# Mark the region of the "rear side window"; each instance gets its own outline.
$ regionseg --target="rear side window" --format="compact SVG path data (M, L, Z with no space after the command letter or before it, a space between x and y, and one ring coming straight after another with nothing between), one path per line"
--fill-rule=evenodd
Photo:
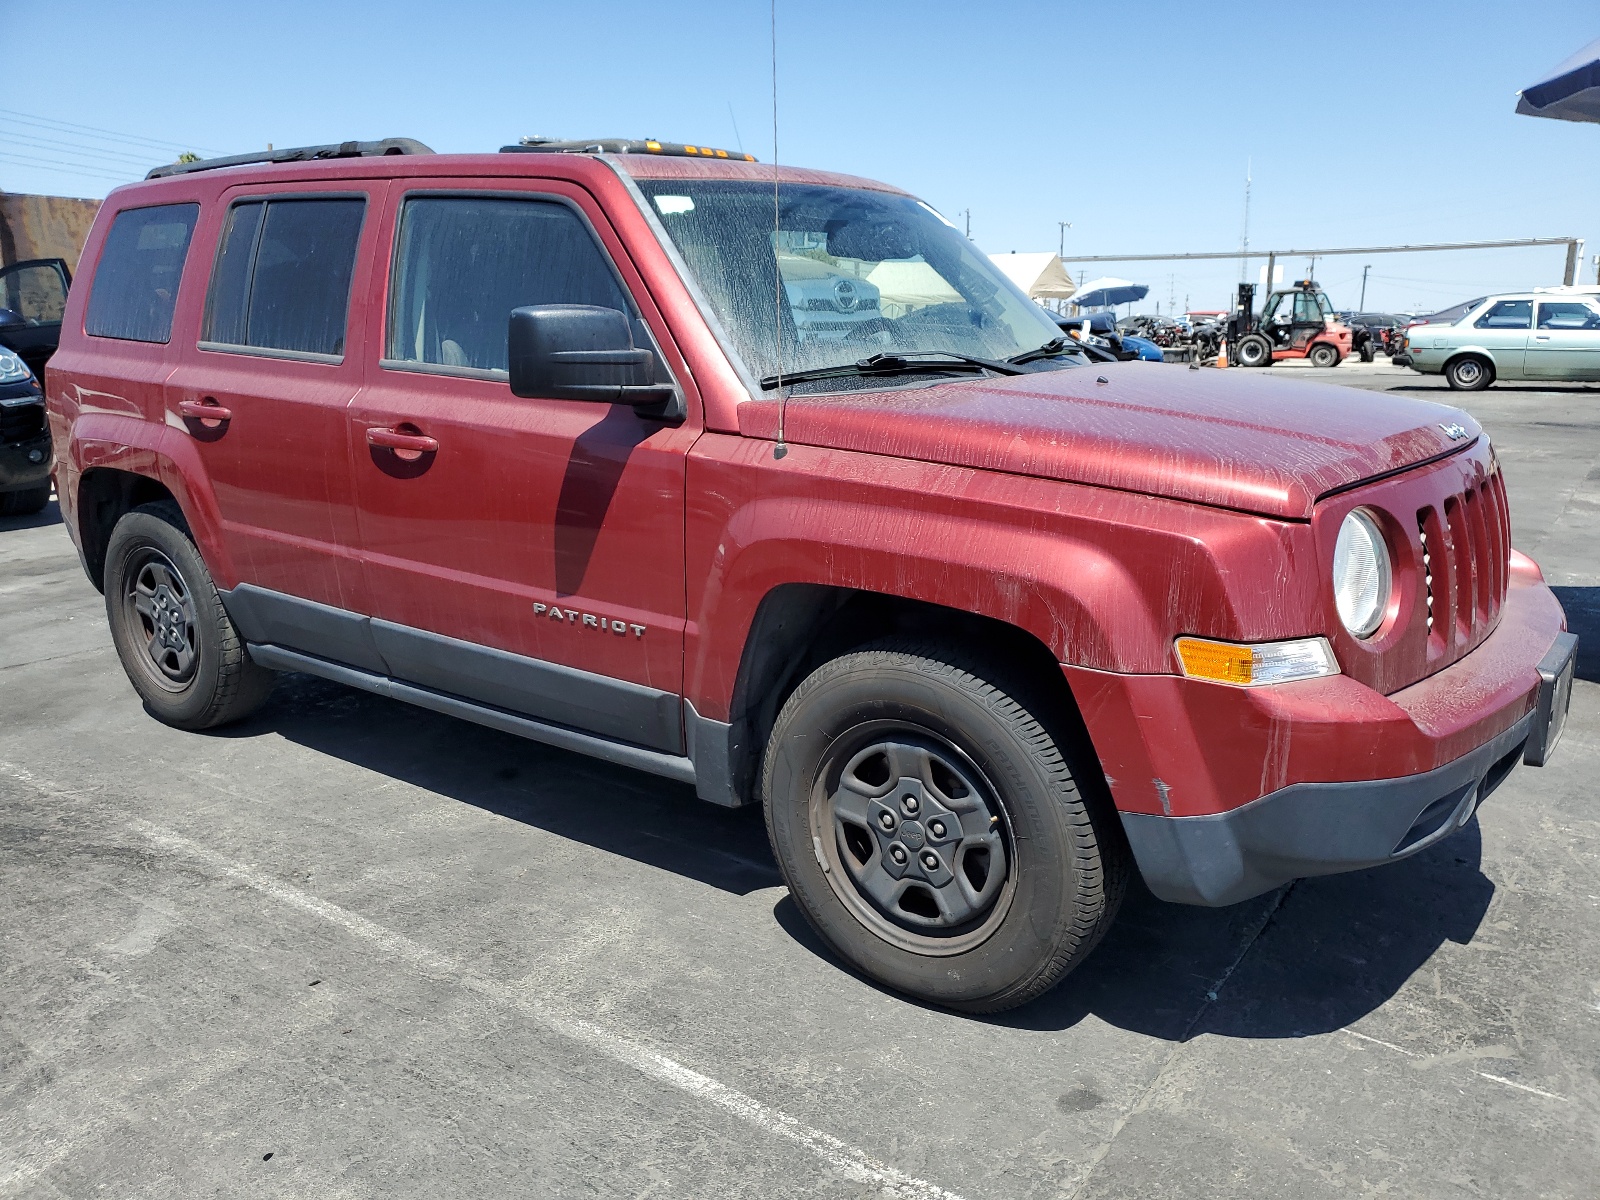
M85 317L85 331L93 336L154 343L168 343L178 288L199 208L198 204L179 204L127 210L117 214L96 265Z
M344 354L350 288L366 202L359 198L256 200L233 205L228 212L213 273L201 339L210 344L338 357Z
M420 197L406 200L402 215L390 305L391 316L386 357L387 361L503 371L508 368L507 347L509 315L517 307L561 303L616 308L634 317L636 344L649 345L648 336L591 231L573 210L558 202L480 197Z

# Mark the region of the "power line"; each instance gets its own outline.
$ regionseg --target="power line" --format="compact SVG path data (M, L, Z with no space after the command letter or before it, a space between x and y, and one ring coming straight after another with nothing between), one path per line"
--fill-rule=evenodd
M72 154L66 154L24 146L13 148L0 147L13 156L20 154L24 156L62 165L81 166L97 172L105 172L122 171L116 177L125 181L142 177L147 168L128 166L118 163L88 160Z
M226 153L210 148L131 135L96 127L61 121L7 109L0 108L0 115L54 131L73 131L96 135L104 139L179 151L189 150L211 154Z
M0 160L19 164L37 169L86 178L97 178L122 183L130 182L127 176L120 176L61 163L54 160L33 159L0 151Z
M142 155L84 145L80 143L66 142L0 130L0 140L11 141L54 150L64 150L86 157L100 158L133 164L150 164L155 152Z

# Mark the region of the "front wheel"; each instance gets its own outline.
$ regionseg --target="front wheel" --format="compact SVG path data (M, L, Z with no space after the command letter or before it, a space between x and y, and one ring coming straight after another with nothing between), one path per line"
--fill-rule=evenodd
M1338 365L1341 357L1337 347L1329 343L1321 342L1312 347L1308 356L1312 366L1322 368L1330 368Z
M889 641L827 662L804 680L784 705L769 740L763 774L763 802L775 856L797 904L824 939L849 962L886 986L947 1008L990 1013L1023 1004L1048 990L1092 951L1114 916L1124 887L1126 852L1113 816L1085 799L1061 746L1021 698L1028 689L999 683L1002 674L944 645Z
M1239 339L1237 346L1237 365L1248 367L1256 367L1268 365L1272 359L1272 347L1267 338L1258 334L1249 334Z
M164 723L186 730L200 730L243 719L264 703L277 676L254 663L225 610L208 571L189 535L181 511L170 500L137 507L116 522L108 546L104 581L106 608L114 643L127 675L149 711Z
M1487 387L1493 378L1492 370L1481 359L1465 357L1456 360L1447 365L1444 372L1446 380L1451 388L1456 390L1471 391L1481 390Z

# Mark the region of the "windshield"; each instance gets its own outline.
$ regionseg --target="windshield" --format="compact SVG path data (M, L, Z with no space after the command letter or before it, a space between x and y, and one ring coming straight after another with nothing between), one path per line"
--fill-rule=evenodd
M879 353L940 352L1000 360L1036 349L1061 335L1055 323L934 210L907 196L861 189L780 183L775 204L772 184L748 181L640 179L639 184L753 378L847 365Z

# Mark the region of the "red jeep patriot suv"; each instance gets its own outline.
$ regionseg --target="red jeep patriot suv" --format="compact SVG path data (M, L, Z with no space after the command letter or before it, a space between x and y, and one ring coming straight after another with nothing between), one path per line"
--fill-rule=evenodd
M89 238L46 387L62 509L133 685L156 718L188 730L239 720L264 702L277 671L303 671L684 782L715 804L763 803L775 857L801 908L838 953L884 984L957 1010L995 1011L1036 997L1086 956L1110 924L1131 866L1162 899L1223 906L1305 876L1369 867L1411 855L1456 831L1519 761L1541 764L1562 732L1576 642L1534 563L1511 549L1505 487L1489 440L1468 414L1414 399L1141 363L1088 366L1054 325L933 208L885 184L656 142L525 143L495 155L444 156L396 139L172 166L109 196Z

